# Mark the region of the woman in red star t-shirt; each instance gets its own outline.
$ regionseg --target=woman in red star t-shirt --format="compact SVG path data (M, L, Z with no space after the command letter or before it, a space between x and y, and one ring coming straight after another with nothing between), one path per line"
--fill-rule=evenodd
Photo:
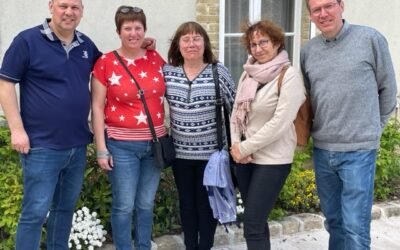
M112 186L112 212L111 219L114 245L119 249L132 249L131 229L133 213L135 216L134 220L135 232L135 245L137 249L150 249L154 200L160 177L160 170L153 163L153 154L151 148L152 137L149 127L148 119L136 86L131 79L112 51L100 57L94 66L92 84L92 121L97 151L97 159L101 168L108 171ZM166 63L156 51L141 48L146 33L146 18L143 10L137 7L122 6L116 11L115 20L118 34L121 40L121 47L116 50L144 92L145 99L158 137L164 136L166 132L164 125L164 107L163 100L165 88L162 72L162 66Z

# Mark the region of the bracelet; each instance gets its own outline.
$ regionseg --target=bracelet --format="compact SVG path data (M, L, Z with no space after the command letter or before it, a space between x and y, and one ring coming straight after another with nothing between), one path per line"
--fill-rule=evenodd
M112 155L107 151L97 151L96 155L98 159L107 159Z

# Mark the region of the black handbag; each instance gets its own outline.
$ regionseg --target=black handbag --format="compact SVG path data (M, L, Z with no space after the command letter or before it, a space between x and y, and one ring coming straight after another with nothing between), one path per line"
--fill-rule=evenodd
M154 156L154 163L156 167L161 168L165 168L171 166L176 157L175 147L174 146L172 137L168 135L161 137L157 137L151 117L144 95L144 91L140 87L138 83L123 61L122 60L117 51L113 51L113 53L119 61L129 75L136 86L138 90L140 98L143 104L146 114L153 140L152 141L152 149Z

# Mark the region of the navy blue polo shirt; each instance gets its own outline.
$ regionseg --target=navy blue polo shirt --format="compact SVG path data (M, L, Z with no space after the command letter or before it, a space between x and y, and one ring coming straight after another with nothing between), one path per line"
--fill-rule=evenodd
M50 30L47 19L43 24L21 32L14 39L4 56L2 66L0 70L0 78L7 81L20 84L20 99L21 115L25 129L29 137L32 148L41 147L56 149L65 149L85 145L92 142L92 136L88 124L88 118L90 107L90 101L89 82L92 69L96 60L101 54L93 42L85 35L76 30L73 42L67 48Z

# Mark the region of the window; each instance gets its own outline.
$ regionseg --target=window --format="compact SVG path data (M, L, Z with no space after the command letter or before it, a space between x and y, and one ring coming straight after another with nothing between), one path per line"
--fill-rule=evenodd
M252 23L262 19L268 19L276 23L284 29L286 38L285 44L291 60L295 66L298 66L300 46L301 10L302 1L296 0L282 0L278 1L274 0L220 0L220 6L219 59L230 70L235 81L237 82L243 70L242 67L248 57L246 49L241 45L240 40L241 34L240 27L243 21L248 20Z

